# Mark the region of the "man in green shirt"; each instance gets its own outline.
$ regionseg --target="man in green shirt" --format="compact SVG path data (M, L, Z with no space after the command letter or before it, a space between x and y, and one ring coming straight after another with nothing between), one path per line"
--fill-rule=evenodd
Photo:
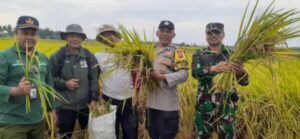
M29 77L35 79L39 78L40 81L52 86L53 82L48 59L44 55L39 52L34 50L39 37L38 38L39 23L36 18L29 16L22 16L18 19L15 33L16 37L16 43L12 47L0 52L0 116L0 139L43 139L45 134L45 126L40 97L37 91L38 90L33 83L25 79L25 60L27 55L29 60L34 54L38 60L33 60L32 64L35 69L30 71ZM30 95L30 111L26 113L26 96ZM40 77L33 76L34 72L38 72ZM55 120L55 110L51 113ZM51 107L54 103L51 101ZM53 108L49 107L49 111ZM54 99L49 96L51 100ZM27 53L26 50L26 45L27 47Z

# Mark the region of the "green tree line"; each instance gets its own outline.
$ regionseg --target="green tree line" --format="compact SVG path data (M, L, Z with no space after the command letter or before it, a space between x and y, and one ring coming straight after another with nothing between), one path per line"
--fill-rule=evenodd
M59 32L60 31L54 31L48 28L42 28L39 30L39 34L40 38L45 39L60 39ZM13 37L14 33L14 30L11 25L0 25L0 37Z

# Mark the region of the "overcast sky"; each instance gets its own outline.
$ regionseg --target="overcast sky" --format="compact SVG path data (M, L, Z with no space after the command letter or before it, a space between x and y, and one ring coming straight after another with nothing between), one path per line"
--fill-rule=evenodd
M207 23L212 22L223 22L225 25L225 30L226 34L224 42L226 44L231 45L235 43L242 15L248 1L249 0L84 0L4 0L0 0L0 25L9 24L15 26L17 18L22 15L28 15L35 16L40 22L40 26L43 28L48 27L53 30L57 30L64 31L66 26L69 24L75 23L79 24L83 27L84 31L91 39L95 38L97 27L104 23L117 25L118 24L122 24L130 28L134 27L136 30L141 31L145 30L150 40L153 38L153 33L161 20L170 20L174 22L176 35L174 42L183 42L202 44L206 44L204 31ZM276 0L275 4L276 8L284 8L289 9L294 8L300 11L300 0ZM300 46L300 38L288 42L290 45L294 45ZM272 1L270 0L262 0L260 7L262 8ZM256 1L252 0L252 4Z

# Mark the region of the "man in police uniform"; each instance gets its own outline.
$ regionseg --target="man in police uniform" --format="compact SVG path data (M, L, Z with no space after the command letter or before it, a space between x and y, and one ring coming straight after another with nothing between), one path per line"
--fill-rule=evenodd
M242 65L237 63L231 64L226 63L231 53L229 49L223 45L222 46L222 41L225 35L224 30L224 25L221 23L209 23L206 27L206 39L209 45L208 48L204 48L203 50L198 50L193 54L192 67L192 76L199 81L198 90L196 112L196 127L198 136L202 139L210 138L213 130L215 129L218 134L219 138L232 139L234 136L235 128L234 124L237 107L238 95L235 89L230 91L229 93L218 93L211 94L210 91L213 86L213 82L212 80L218 73L235 71L236 77L239 81L239 84L244 86L248 84L248 75ZM225 97L227 94L231 97Z
M188 66L186 57L183 49L178 48L171 42L175 36L175 29L174 24L170 21L165 20L160 22L158 29L156 33L159 41L155 49L156 54L156 58L154 64L154 68L150 74L151 78L159 81L160 87L152 92L148 92L147 102L147 117L146 126L148 130L149 134L152 139L174 139L178 131L179 123L179 101L178 92L175 86L186 81L188 77Z
M54 79L54 86L57 91L69 102L67 103L58 102L57 105L58 126L60 135L64 138L70 138L72 135L76 120L78 119L81 129L83 130L87 128L89 112L88 104L93 107L95 106L98 99L99 91L99 87L98 82L99 72L98 68L93 66L98 64L96 59L94 55L87 49L82 47L82 41L86 40L86 35L83 31L82 27L77 24L72 24L67 26L66 32L60 32L61 39L67 41L66 45L52 55L50 60L52 65L52 71Z
M32 62L33 69L38 69L40 75L39 80L51 86L53 85L52 77L48 59L44 55L39 52L34 50L39 37L38 38L39 23L36 18L29 16L22 16L18 19L15 33L16 37L16 43L12 47L0 52L0 115L0 139L43 139L45 134L45 123L43 119L43 112L41 107L41 103L38 92L32 90L38 90L32 86L32 83L24 78L25 74L24 68L26 56L31 57L35 55L36 60ZM26 103L25 101L28 94L30 97L30 105L31 109L30 112L26 112ZM50 101L52 107L54 105L53 98L49 96ZM30 75L37 70L31 70ZM55 116L55 111L53 111L52 116ZM49 111L53 108L49 107ZM29 78L35 78L34 76Z

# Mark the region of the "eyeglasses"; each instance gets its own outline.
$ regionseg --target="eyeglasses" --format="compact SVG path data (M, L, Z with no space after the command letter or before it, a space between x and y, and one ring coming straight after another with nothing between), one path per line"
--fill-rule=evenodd
M212 31L207 31L206 34L209 35L214 35L212 34L218 35L222 33L221 31L217 30L210 30Z

